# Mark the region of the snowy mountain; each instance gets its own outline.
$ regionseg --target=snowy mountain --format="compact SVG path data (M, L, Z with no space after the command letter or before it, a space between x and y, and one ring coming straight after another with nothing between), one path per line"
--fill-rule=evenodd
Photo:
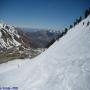
M1 51L13 48L13 47L17 47L22 46L24 48L27 44L27 40L29 42L28 46L29 44L30 46L30 39L27 38L23 32L19 30L12 26L6 24L0 23L0 51Z
M19 28L12 26L6 24L0 23L0 64L14 59L21 58L21 59L25 58L29 57L27 58L32 58L38 55L46 49L41 48L39 49L35 49L33 48L34 44L33 45L31 38L30 40L30 36L29 38L26 33L21 30L21 28Z
M56 31L44 30L40 30L38 31L30 32L26 32L27 36L30 37L31 40L33 44L34 48L47 48L48 44L53 40L54 40L58 39L61 34L60 31Z
M90 22L90 16L87 17L87 18L83 20L77 25L68 31L66 35L61 38L61 39L57 41L48 49L40 55L35 58L31 60L30 59L20 60L16 60L6 63L0 65L0 87L11 87L9 88L17 87L18 89L19 90L90 90L90 25L87 25L88 22ZM83 23L84 21L84 25Z

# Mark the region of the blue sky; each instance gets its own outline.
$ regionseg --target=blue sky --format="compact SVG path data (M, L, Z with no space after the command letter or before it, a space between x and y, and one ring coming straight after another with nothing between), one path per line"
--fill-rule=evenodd
M83 15L85 9L90 6L90 0L0 0L0 20L9 24L21 27L34 28L52 29L61 29L73 23L74 20L81 15Z

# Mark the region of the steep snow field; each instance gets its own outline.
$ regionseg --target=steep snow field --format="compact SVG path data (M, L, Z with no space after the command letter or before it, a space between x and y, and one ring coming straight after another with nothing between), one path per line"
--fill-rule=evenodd
M57 41L47 50L37 57L32 60L27 59L23 60L16 60L2 64L0 66L0 87L18 87L18 90L90 90L90 25L87 26L87 22L89 21L90 23L90 16L88 16L88 17L76 26L70 30L68 31L67 35L66 35L58 41ZM84 26L83 24L84 21Z

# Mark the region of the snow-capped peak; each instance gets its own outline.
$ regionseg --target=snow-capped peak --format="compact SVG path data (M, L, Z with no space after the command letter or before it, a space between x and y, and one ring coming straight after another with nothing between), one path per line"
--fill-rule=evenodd
M4 24L2 23L0 23L0 29L4 27Z
M14 26L8 25L4 23L0 23L0 51L3 50L9 49L15 47L19 46L23 46L26 45L25 39L26 40L27 40L27 36L26 38L25 34L23 34L23 32L16 29Z

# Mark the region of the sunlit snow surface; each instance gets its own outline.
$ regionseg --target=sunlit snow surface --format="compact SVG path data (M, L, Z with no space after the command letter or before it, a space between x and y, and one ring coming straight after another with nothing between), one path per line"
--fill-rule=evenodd
M68 31L67 35L66 35L58 41L57 41L47 50L37 57L31 60L27 59L23 60L16 60L6 63L0 65L0 87L7 87L5 86L14 87L18 87L18 90L90 90L90 25L88 26L87 27L87 22L90 21L90 15L88 18L84 20L76 26L70 30ZM83 24L84 21L84 26Z

